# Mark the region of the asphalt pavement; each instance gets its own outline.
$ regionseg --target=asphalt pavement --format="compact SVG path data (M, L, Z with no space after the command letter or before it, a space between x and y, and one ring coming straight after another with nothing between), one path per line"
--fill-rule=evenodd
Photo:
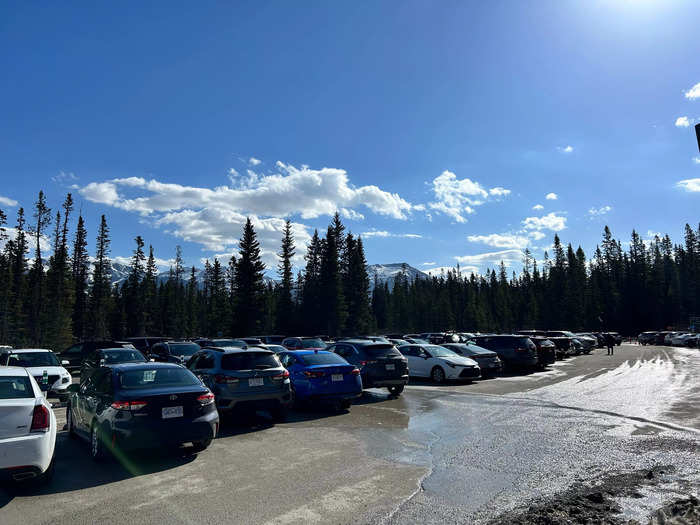
M655 484L636 487L632 497L624 490L614 498L621 517L643 521L672 499L699 493L700 395L700 350L622 345L609 357L604 350L558 362L545 371L522 375L517 374L465 384L437 385L422 381L412 382L400 398L391 398L382 390L368 390L345 414L322 410L293 411L287 423L274 424L265 415L224 422L221 434L204 453L175 455L157 451L97 464L90 461L87 444L58 433L56 474L49 486L31 489L0 488L0 523L272 523L463 523L512 522L519 511L553 499L575 486L590 486L609 476L655 468ZM65 421L65 408L55 408L61 427Z

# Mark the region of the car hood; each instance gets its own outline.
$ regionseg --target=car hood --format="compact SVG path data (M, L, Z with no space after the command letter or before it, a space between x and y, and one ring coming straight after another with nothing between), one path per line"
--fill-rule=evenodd
M42 376L45 370L48 375L69 375L65 368L61 366L39 366L35 367L26 367L25 369L33 376Z
M461 366L478 366L477 362L470 358L459 356L453 357L440 357L439 359L449 363Z

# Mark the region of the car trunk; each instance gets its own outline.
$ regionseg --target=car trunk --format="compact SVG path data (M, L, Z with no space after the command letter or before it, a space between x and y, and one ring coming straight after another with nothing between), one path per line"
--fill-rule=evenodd
M374 349L365 349L367 356L367 360L362 370L363 374L370 376L376 379L399 379L408 373L408 368L407 363L404 357L390 345L384 345L390 347L385 349L380 348Z
M196 399L207 391L200 389L165 388L156 390L145 390L141 392L135 390L126 392L122 391L120 398L121 401L142 401L146 403L146 406L140 409L134 410L134 414L148 414L149 418L158 420L167 419L195 418L202 414L202 404ZM164 413L164 409L176 409L181 406L183 411L175 410L167 410Z
M356 376L351 373L356 369L354 365L343 365L323 364L321 365L314 365L307 368L308 372L316 374L323 374L319 377L309 377L309 382L316 388L330 388L342 390L346 387L355 387L356 383Z
M29 434L31 427L34 408L37 402L37 398L21 398L19 399L4 399L0 400L0 439L4 439L23 436Z

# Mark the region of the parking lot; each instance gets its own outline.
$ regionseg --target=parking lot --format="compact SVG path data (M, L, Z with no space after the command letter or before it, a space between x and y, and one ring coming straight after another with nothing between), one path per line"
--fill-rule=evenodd
M610 357L602 350L555 363L545 371L522 375L511 375L465 384L435 385L428 381L412 381L400 398L387 397L386 390L368 390L346 413L310 409L293 411L287 423L275 424L263 415L225 421L214 444L201 454L156 454L125 456L102 464L91 462L86 442L70 440L65 432L58 433L56 474L50 485L32 490L0 489L0 520L4 523L203 523L403 523L516 521L520 509L559 498L575 483L600 483L613 475L661 467L652 484L625 478L636 495L632 498L625 489L611 496L627 518L641 520L668 501L698 493L700 481L697 465L700 437L700 386L697 379L700 368L700 351L652 346L623 345ZM65 408L55 408L60 429L65 422Z

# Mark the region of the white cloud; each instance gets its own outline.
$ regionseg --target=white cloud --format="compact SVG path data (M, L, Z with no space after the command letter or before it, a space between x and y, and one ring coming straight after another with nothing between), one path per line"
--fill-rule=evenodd
M694 164L696 164L700 165L700 156L694 156L692 160Z
M101 182L103 183L92 182L79 190L79 193L88 200L96 203L110 205L116 205L120 199L118 194L116 185L111 182Z
M432 266L436 265L436 262L426 262L422 263L422 266Z
M0 195L0 204L11 207L14 207L18 205L18 201L15 200L8 197L5 197Z
M48 256L53 250L52 242L46 234L41 234L39 242L42 255L42 260ZM33 263L33 256L35 252L36 245L35 238L30 233L25 230L25 234L29 249L28 255L31 256L28 260ZM8 236L6 240L0 240L0 250L4 249L7 240L14 240L16 236L17 231L15 227L5 227L5 234Z
M546 195L546 200L556 200L558 199L558 195L555 193L551 192Z
M567 145L563 147L557 147L557 150L562 153L568 154L573 152L574 148L570 145Z
M530 241L527 237L509 234L491 234L487 235L471 235L467 237L470 242L487 244L486 245L499 248L523 249L528 245Z
M594 216L592 217L600 216L604 215L608 213L612 210L612 206L607 205L597 208L593 208L593 207L588 210L589 215Z
M258 166L262 161L254 157L250 157L248 161L251 166Z
M422 235L409 233L403 234L392 233L384 230L373 230L368 231L361 234L362 237L369 238L377 237L384 238L392 237L399 238L422 238Z
M474 266L478 267L499 265L502 260L506 266L511 266L515 263L521 261L522 257L522 251L518 249L509 249L500 251L483 253L471 255L457 256L455 258L461 265Z
M675 124L676 127L681 127L686 128L690 126L690 122L687 116L683 116L676 119Z
M430 208L449 216L459 223L466 222L465 214L471 214L475 212L473 207L484 204L489 197L502 197L510 194L510 190L500 187L492 188L488 190L479 183L468 178L460 179L452 172L446 170L432 181L434 195L436 200L428 204Z
M540 204L537 204L532 207L533 210L543 210L544 208L544 206Z
M61 171L60 170L59 174L51 177L51 180L55 183L61 184L74 182L79 179L74 173Z
M688 192L700 192L700 178L695 178L691 179L688 179L680 181L676 184L676 186Z
M530 231L528 234L531 238L537 241L543 239L545 236L545 234L539 231Z
M547 229L553 231L559 231L566 228L566 222L567 218L559 215L553 212L541 217L529 217L523 220L522 222L525 228L529 230L540 230Z
M685 92L685 96L687 99L694 100L700 98L700 82L696 83L691 89Z

